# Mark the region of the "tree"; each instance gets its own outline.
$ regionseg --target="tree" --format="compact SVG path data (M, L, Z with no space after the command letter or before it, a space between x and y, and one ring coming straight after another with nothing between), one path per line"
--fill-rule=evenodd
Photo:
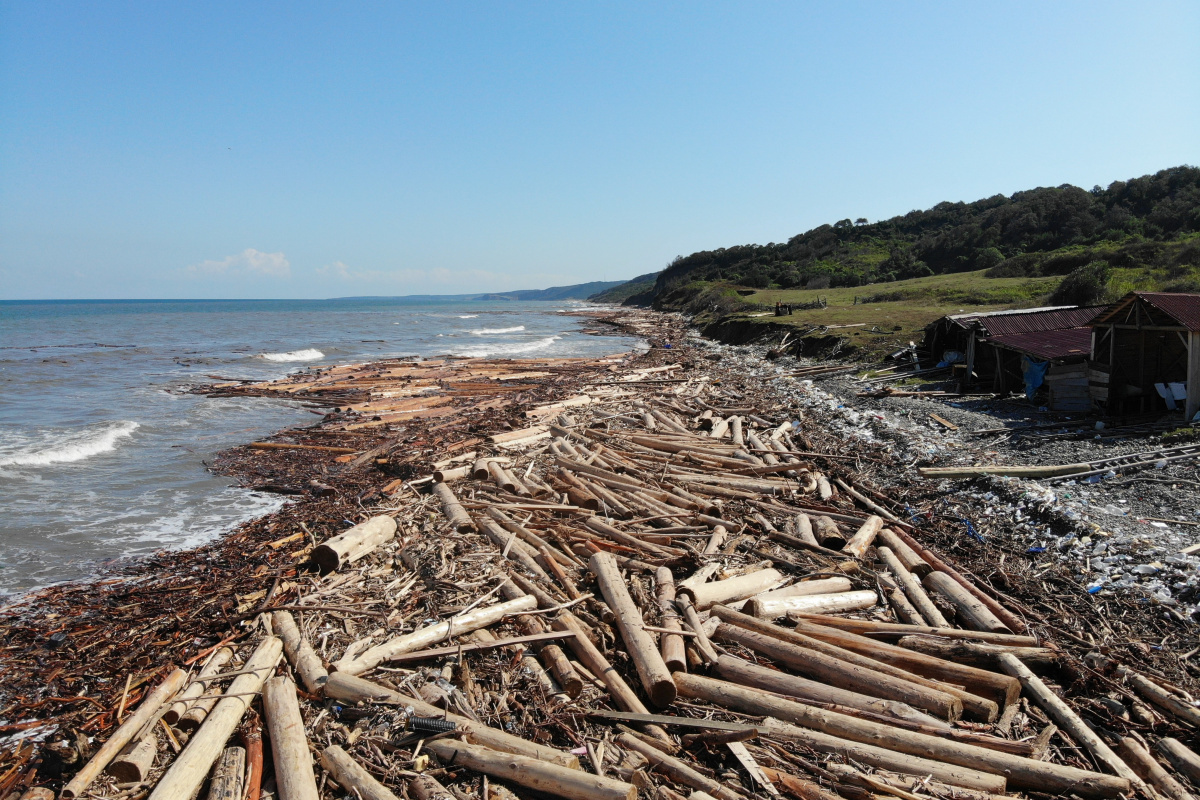
M1096 260L1075 269L1066 276L1052 294L1049 300L1056 305L1088 305L1098 303L1105 295L1111 270L1107 261Z
M854 222L854 226L863 226L868 224L867 218L863 217L858 217Z
M843 229L852 227L852 223L850 219L846 218L835 223L834 227L838 229Z

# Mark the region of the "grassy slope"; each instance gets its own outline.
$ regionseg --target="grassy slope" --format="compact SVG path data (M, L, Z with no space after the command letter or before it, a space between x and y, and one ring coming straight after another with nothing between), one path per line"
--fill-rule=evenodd
M924 325L945 314L1036 306L1057 284L1060 278L985 278L982 270L855 287L820 290L761 290L743 299L771 310L776 302L803 304L824 297L829 305L825 309L797 310L790 316L752 316L763 311L740 312L729 316L764 323L783 324L805 329L811 326L862 325L860 329L835 329L831 332L847 336L867 357L881 355L921 338Z

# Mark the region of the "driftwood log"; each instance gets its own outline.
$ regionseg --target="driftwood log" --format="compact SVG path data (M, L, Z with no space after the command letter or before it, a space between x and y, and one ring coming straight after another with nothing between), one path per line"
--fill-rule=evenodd
M346 792L365 800L399 800L399 798L376 779L341 748L332 744L320 753L320 761L322 766Z
M387 515L381 515L354 526L340 534L327 540L312 550L309 558L325 573L334 572L372 552L377 547L395 538L397 527L395 519Z
M304 722L300 711L295 684L288 677L281 676L268 679L263 688L262 702L271 743L276 783L280 800L320 800L318 792Z
M529 788L573 800L636 800L637 788L631 784L523 756L500 752L482 746L449 739L426 741L425 747L447 766L461 766Z

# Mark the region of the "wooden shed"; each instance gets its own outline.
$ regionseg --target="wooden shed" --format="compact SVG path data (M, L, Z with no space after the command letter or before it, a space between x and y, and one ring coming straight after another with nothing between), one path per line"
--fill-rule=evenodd
M1200 409L1200 294L1131 292L1092 320L1092 359L1089 363L1089 391L1094 401L1110 415L1169 411L1182 405L1185 420L1192 420ZM1185 397L1178 402L1169 390L1172 384L1186 386Z

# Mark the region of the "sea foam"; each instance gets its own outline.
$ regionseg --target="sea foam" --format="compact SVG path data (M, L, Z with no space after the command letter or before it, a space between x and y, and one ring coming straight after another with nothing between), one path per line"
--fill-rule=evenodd
M116 449L120 440L130 436L140 425L134 421L119 421L80 431L46 433L36 440L24 439L6 446L0 444L0 466L39 466L75 462Z
M522 325L520 326L501 328L484 328L473 330L470 332L477 335L499 334L524 331L526 327Z
M312 348L280 353L261 353L259 357L272 362L291 362L316 360L324 358L324 353L319 350Z
M531 352L544 349L551 346L563 336L555 335L530 342L520 343L486 345L452 351L456 355L475 358L491 356L510 355Z

